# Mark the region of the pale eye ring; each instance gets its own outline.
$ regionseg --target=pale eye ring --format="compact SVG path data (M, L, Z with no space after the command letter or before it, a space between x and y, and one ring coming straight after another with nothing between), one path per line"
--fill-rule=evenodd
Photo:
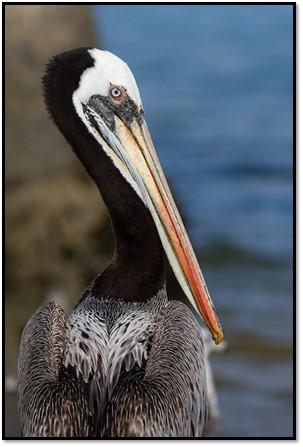
M110 89L110 94L112 97L112 98L116 100L121 98L123 93L121 89L118 87L115 86Z

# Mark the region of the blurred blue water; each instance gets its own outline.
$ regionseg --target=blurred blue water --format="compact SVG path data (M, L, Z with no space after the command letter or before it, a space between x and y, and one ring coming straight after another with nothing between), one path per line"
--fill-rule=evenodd
M290 436L292 432L292 63L292 7L288 6L117 6L95 6L92 11L100 41L104 47L126 60L134 72L139 85L149 125L165 172L171 181L186 216L189 233L198 252L202 267L223 323L230 346L230 352L213 359L222 411L220 436Z

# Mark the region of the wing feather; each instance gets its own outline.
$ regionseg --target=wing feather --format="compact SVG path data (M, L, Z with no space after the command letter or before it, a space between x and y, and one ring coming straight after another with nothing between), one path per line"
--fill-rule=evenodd
M66 339L66 319L63 309L55 301L41 306L27 323L22 333L18 364L18 377L17 386L19 419L22 436L31 437L75 437L88 436L89 430L89 413L84 389L81 383L68 374L62 367L63 356Z
M104 437L199 437L203 435L207 414L206 381L204 363L205 359L202 332L193 314L183 303L172 301L160 311L157 319L150 353L145 368L137 372L132 371L122 378L115 389L106 411Z

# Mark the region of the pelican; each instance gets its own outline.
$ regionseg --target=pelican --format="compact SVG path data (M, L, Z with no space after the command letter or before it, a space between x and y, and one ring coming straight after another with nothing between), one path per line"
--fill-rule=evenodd
M93 48L80 48L57 55L49 61L43 78L44 96L49 115L67 140L97 186L110 213L115 240L115 249L112 260L105 270L92 280L67 319L60 304L53 302L42 305L26 324L22 334L18 365L18 410L22 437L126 438L133 437L201 437L205 429L207 414L205 355L201 328L194 313L201 315L217 344L223 339L223 332L195 255L160 165L146 122L140 94L134 76L125 62L109 52ZM165 254L182 289L195 311L179 301L168 300L164 267Z

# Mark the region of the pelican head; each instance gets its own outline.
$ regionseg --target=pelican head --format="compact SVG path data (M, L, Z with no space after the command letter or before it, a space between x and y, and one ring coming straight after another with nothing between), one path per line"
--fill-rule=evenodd
M163 247L176 277L185 294L197 312L201 315L211 332L216 343L220 343L223 338L223 333L209 293L194 252L164 175L145 120L144 111L138 87L135 79L127 64L116 56L109 52L96 49L82 49L82 53L89 62L81 72L72 94L72 103L76 113L88 131L98 143L100 151L104 151L150 212L158 232Z

